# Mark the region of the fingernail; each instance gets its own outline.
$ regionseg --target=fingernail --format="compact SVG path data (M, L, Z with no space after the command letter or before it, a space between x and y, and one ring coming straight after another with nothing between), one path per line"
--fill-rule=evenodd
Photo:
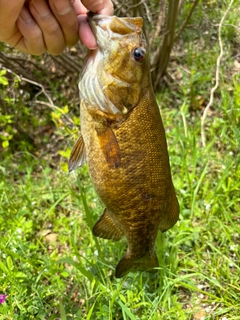
M33 0L31 2L30 0L30 5L34 7L34 8L40 16L45 17L43 16L48 16L50 14L50 10L48 6L45 1Z
M64 15L66 14L73 9L73 6L72 6L70 1L66 0L56 0L55 2L54 0L54 5L56 9L60 15Z
M87 48L90 50L95 50L99 47L95 46L91 46Z

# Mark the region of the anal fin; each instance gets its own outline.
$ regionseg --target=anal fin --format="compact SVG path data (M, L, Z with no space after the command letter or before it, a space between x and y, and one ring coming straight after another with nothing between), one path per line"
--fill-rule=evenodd
M143 271L156 272L157 270L152 269L155 268L159 266L157 257L155 252L150 256L144 256L140 258L139 259L133 256L128 252L121 258L121 259L117 265L116 268L115 272L115 276L116 278L120 278L128 274L129 272L133 271Z
M105 209L102 215L96 223L93 228L93 234L97 237L103 238L106 239L110 239L116 241L120 240L124 235L124 232L117 226L115 222L112 218L107 209Z
M70 158L68 164L68 168L69 172L70 172L83 165L86 161L86 156L84 140L81 134L80 136L76 142L71 152Z

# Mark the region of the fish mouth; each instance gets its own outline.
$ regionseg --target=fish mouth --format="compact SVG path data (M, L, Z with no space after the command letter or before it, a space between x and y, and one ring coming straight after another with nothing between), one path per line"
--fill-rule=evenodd
M87 15L88 19L96 21L102 19L107 18L111 18L111 16L98 14L94 13L90 11L87 13Z
M108 41L109 41L111 36L110 37L109 31L108 24L109 26L109 21L111 18L110 16L104 15L95 14L92 12L88 12L87 15L89 24L93 34L94 35L99 49L106 47L107 41L106 43L106 39L109 39Z
M89 24L95 36L96 36L97 31L96 28L98 26L102 28L103 29L107 30L107 26L112 18L111 16L96 14L92 12L88 12L87 15Z
M110 37L118 37L124 35L135 33L140 33L142 29L143 22L142 18L138 17L132 18L124 17L126 18L119 18L115 16L109 16L105 15L95 14L92 12L88 12L87 15L89 24L95 36L97 36L98 30L99 28L108 33L109 33Z

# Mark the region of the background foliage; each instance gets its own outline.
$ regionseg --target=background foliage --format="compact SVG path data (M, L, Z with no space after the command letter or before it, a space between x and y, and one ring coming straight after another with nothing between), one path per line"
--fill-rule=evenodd
M239 263L240 241L239 229L240 185L240 41L239 2L226 0L190 1L134 1L124 4L114 0L117 15L121 16L142 14L150 48L153 79L166 130L174 182L181 208L180 222L166 234L158 234L157 249L160 265L159 274L133 273L117 281L113 276L115 266L125 250L126 242L114 243L93 237L90 229L103 209L91 185L86 166L70 176L67 172L67 161L72 145L77 137L80 123L79 116L77 81L85 50L79 45L56 57L47 56L33 57L22 54L4 45L0 44L0 178L0 294L7 294L6 301L0 305L0 319L183 319L229 319L239 319L240 301L240 270ZM223 22L220 34L223 46L223 55L218 69L216 65L220 52L219 35L219 24L229 6L230 10ZM208 108L211 89L215 86L217 68L219 72L219 84L214 94L213 104ZM207 107L207 112L204 127L206 140L204 147L201 135L201 120ZM166 46L166 40L174 40L170 46Z

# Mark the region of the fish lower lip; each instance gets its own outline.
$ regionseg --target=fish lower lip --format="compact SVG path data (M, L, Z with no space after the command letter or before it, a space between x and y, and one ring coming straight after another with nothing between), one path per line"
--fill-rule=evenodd
M87 13L88 18L93 19L93 18L96 19L96 18L104 16L104 15L97 14L93 12L89 11Z
M88 10L87 15L89 18L94 16L96 14L90 11L89 12Z
M97 27L101 27L99 28L106 31L108 31L108 27L112 17L105 15L95 14L92 12L88 12L87 15L89 24L92 31L96 38L97 32ZM100 35L98 35L97 40L98 46L99 44L100 39ZM110 21L109 20L110 18Z
M98 16L98 14L93 13L95 12L88 11L87 14L88 19L92 20L95 16Z
M96 14L90 11L87 13L88 22L92 31L95 36L96 34L96 26L95 19L94 19L96 16Z
M96 14L90 11L87 13L88 20L89 19L91 21L98 22L100 20L109 18L110 17L106 15Z

